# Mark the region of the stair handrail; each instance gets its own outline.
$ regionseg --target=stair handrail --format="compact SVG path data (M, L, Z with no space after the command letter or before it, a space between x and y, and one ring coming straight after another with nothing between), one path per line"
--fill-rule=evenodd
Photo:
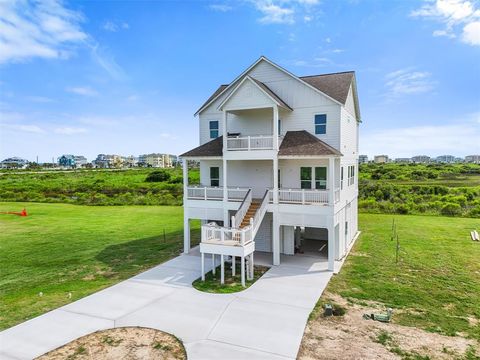
M236 228L240 226L242 221L246 214L251 204L252 200L252 191L251 187L247 192L239 208L236 212L232 218L232 222L231 226L232 228Z
M254 238L257 232L263 218L266 212L267 206L269 202L269 189L266 189L266 190L263 197L262 198L260 207L257 210L253 218L252 225L252 239Z

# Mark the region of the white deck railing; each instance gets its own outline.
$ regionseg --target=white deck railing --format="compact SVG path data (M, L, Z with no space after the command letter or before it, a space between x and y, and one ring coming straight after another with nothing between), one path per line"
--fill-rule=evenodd
M266 136L260 135L256 136L231 137L227 138L227 150L241 150L245 151L258 150L269 150L273 149L273 136L265 135Z
M193 186L188 186L187 189L187 199L192 200L214 200L219 201L223 200L223 187L215 187ZM228 188L227 191L229 201L242 201L249 190L248 188Z
M232 216L232 227L237 228L235 227L239 227L243 220L252 202L252 193L251 189L249 189L242 202L242 203L239 208L236 212L234 216Z
M261 203L255 214L253 219L251 222L252 230L252 234L253 238L254 238L259 228L267 209L267 206L269 202L269 190L266 190L266 191L261 201Z
M243 246L249 243L253 240L252 229L251 225L241 229L222 227L213 222L202 226L202 242L222 245L237 246Z
M295 204L310 205L310 204L317 205L329 205L329 190L303 189L278 189L278 199L279 203ZM274 201L273 200L273 190L270 190L270 202Z

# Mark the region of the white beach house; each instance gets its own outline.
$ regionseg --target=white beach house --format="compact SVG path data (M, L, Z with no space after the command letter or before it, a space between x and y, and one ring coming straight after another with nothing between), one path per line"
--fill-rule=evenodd
M225 259L239 260L242 265L242 281L252 273L254 252L268 252L272 254L272 265L279 265L282 254L294 256L298 253L323 253L328 259L328 269L334 271L334 261L342 258L357 233L358 161L358 132L360 116L354 71L298 77L262 56L229 84L220 86L198 110L200 146L183 154L184 184L184 252L190 251L190 219L202 219L200 251L202 255L202 274L205 254L214 254L224 268ZM188 184L187 160L200 161L200 185L192 186Z

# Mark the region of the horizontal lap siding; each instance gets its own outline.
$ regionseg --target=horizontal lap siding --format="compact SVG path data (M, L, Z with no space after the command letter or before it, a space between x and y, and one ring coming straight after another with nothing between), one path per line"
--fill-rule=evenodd
M280 113L282 132L298 130L307 130L314 135L314 114L327 114L327 135L318 135L319 139L338 149L340 148L340 134L341 106L337 103L283 72L265 61L261 61L247 74L264 83L278 96L290 106L293 110L292 112L281 110ZM200 114L200 141L202 144L209 141L208 124L208 120L221 120L221 112L216 110L218 106L224 99L226 95L224 94Z
M272 214L270 213L266 213L264 217L257 233L254 240L255 242L255 250L258 251L272 252Z

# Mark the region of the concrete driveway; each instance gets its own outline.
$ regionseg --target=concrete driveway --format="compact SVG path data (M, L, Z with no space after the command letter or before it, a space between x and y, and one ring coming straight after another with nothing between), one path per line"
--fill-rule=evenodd
M151 327L174 334L184 342L189 359L294 359L297 355L308 316L333 274L327 271L327 262L324 258L298 255L282 257L282 264L272 268L250 288L240 293L223 295L207 294L193 289L191 283L200 276L200 261L197 250L188 255L182 255L152 269L104 290L6 330L0 333L0 359L31 359L94 331L116 327L131 326ZM267 264L271 262L271 255L256 253L256 262Z

